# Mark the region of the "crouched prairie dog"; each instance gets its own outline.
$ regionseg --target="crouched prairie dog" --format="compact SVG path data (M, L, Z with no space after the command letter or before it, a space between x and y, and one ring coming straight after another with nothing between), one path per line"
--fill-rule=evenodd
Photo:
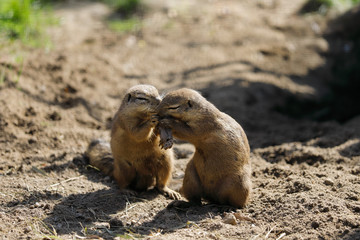
M159 126L164 129L171 129L173 135L177 138L190 142L195 146L196 150L193 157L188 163L186 169L182 187L180 191L189 201L200 203L202 198L222 204L229 204L236 207L243 207L247 204L251 190L251 182L250 149L246 135L241 126L232 118L228 115L220 111L197 92L193 90L184 88L168 93L163 99L158 107ZM167 138L160 143L164 144L168 144L165 148L169 147L173 143L169 142L169 134L165 134Z
M111 137L110 146L106 143L102 141L94 141L90 144L86 154L89 158L90 164L98 168L107 175L114 177L121 189L129 188L141 191L147 190L150 187L154 186L161 192L173 199L180 199L180 194L170 189L167 185L171 179L173 156L173 152L159 147L160 138L155 129L157 122L156 118L152 118L161 99L156 88L150 85L136 85L128 90L125 95L117 112L114 117L111 132Z

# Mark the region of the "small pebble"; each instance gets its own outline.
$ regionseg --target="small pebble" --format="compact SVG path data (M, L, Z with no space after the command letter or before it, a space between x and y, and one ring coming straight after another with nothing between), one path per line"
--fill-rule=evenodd
M227 224L235 225L237 224L236 217L233 215L235 214L229 213L225 215L223 219L223 222Z
M311 224L311 227L315 229L317 229L319 227L319 223L315 221L314 220Z
M324 184L328 186L333 186L334 184L334 182L330 179L329 178L324 180Z
M330 210L330 208L329 207L325 207L321 209L321 212L329 212Z
M355 207L354 210L355 212L359 213L360 211L360 207Z
M25 227L23 231L25 234L31 232L32 228L30 226L26 226L28 227Z
M31 144L37 143L37 141L36 140L31 138L31 139L28 140L28 143Z

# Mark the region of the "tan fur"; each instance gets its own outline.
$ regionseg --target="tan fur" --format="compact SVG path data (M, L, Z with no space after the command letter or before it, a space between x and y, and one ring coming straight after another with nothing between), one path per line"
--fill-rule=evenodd
M222 204L229 204L236 207L243 207L247 204L251 190L251 182L250 149L246 135L242 128L236 121L226 114L220 111L197 92L193 90L184 88L168 93L161 102L158 108L159 124L161 128L171 128L174 136L178 138L193 143L196 149L193 157L189 162L186 168L181 193L190 201L200 203L202 198Z
M121 189L128 188L134 189L140 191L146 190L150 187L154 186L159 189L162 193L166 194L171 198L176 199L180 198L180 194L166 187L171 179L173 155L171 151L159 148L160 137L154 131L157 124L156 118L152 118L160 101L160 97L156 88L149 85L138 85L131 88L127 91L117 112L114 117L111 132L111 141L110 143L113 159L114 157L113 170L107 169L111 164L106 163L104 159L90 159L91 164L98 167L104 172L110 173L115 179Z
M110 145L109 143L103 140L99 139L95 139L89 144L88 148L85 153L85 156L88 158L91 165L97 168L105 174L109 176L113 176L114 161L113 157L112 157Z

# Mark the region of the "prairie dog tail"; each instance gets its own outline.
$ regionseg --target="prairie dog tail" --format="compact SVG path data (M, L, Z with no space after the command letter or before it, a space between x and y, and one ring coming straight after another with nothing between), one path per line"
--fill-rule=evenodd
M89 160L90 165L91 165L99 169L100 171L109 176L113 176L113 172L114 160L112 156L110 145L109 143L101 139L94 139L96 140L92 140L88 147L88 148L85 153L85 155Z

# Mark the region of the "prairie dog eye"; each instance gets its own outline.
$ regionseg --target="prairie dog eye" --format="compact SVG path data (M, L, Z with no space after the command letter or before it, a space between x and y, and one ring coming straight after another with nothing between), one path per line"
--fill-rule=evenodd
M135 93L135 99L141 101L150 101L149 96L145 94L141 93L137 93L136 95Z
M140 97L135 98L138 100L145 101L150 101L146 98Z
M141 97L136 97L135 102L140 103L147 103L151 101L147 98Z
M175 110L179 108L181 106L172 106L167 108L169 109L167 110Z

